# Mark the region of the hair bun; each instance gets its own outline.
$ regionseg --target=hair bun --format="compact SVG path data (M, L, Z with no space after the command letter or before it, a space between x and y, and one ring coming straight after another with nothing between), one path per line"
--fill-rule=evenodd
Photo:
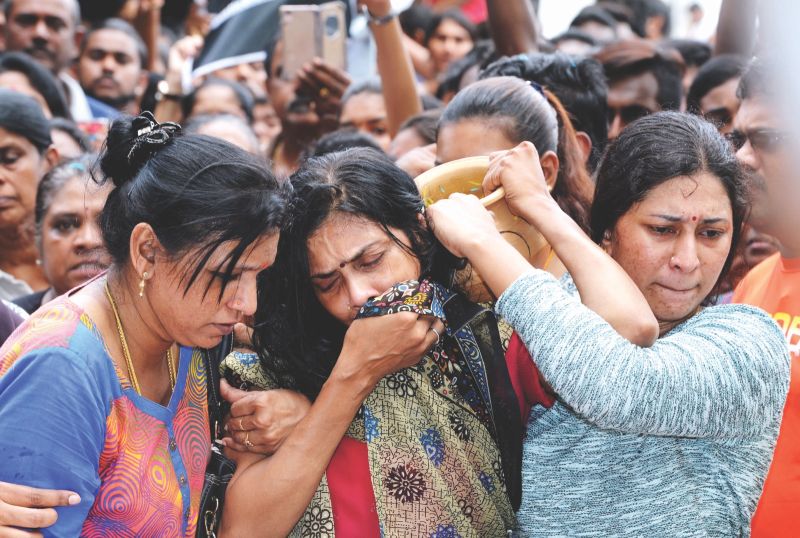
M105 176L111 179L117 188L134 179L142 167L154 153L169 143L172 138L181 131L181 126L172 122L158 123L151 112L144 112L140 115L135 117L128 116L117 119L112 123L107 137L105 150L100 161L101 169Z

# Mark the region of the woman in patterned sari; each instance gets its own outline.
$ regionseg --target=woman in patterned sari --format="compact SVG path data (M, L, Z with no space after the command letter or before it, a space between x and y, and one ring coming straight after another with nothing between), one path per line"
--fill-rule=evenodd
M232 382L257 389L280 388L300 392L314 402L311 410L268 458L253 453L265 450L252 441L261 438L255 395L226 388L224 393L235 396L228 427L233 433L228 445L251 452L238 458L239 470L231 483L239 493L227 494L221 535L318 536L504 536L517 526L513 508L519 498L519 452L522 421L500 345L495 315L446 285L457 262L432 237L425 220L422 201L413 181L384 156L370 149L354 149L310 160L290 179L295 192L290 218L282 233L275 265L261 284L254 343L261 352L260 364L252 357L234 354L226 362ZM361 399L336 404L350 412L349 420L315 426L308 418L320 404L326 383L335 376L347 340L346 330L373 316L387 321L387 331L408 311L443 322L444 330L436 329L435 345L412 366L380 379L361 393ZM374 332L375 341L383 341L384 333Z

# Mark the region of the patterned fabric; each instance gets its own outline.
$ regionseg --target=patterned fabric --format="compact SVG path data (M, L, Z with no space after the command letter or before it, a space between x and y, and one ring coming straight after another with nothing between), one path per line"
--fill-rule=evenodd
M623 339L605 320L581 304L574 285L567 275L561 284L545 272L536 270L520 277L501 295L496 308L514 326L544 376L560 398L552 408L534 407L524 445L523 500L518 516L525 536L747 537L773 451L789 382L789 360L786 342L774 321L762 310L740 305L725 305L706 308L662 336L650 348L640 348Z
M44 531L45 536L194 536L201 489L209 453L205 368L200 353L182 347L176 388L166 408L138 395L107 353L101 337L89 317L66 297L53 301L31 317L0 350L0 451L9 465L0 466L0 480L77 491L83 500L78 506L59 509L58 523Z
M454 335L448 327L439 342L417 365L385 377L367 398L346 435L367 442L372 483L383 536L480 537L505 536L508 529L515 528L515 517L506 493L500 454L493 436L492 409L485 369L472 331L468 325ZM451 293L436 283L411 281L397 285L362 308L359 318L409 311L438 317L446 321L443 306ZM335 532L327 480L324 476L320 487L291 537L333 537ZM223 368L233 368L248 381L255 364L240 353L237 361L234 355L228 357Z

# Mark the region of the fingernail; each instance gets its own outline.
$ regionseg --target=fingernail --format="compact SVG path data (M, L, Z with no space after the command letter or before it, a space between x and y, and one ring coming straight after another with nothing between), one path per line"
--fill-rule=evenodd
M75 505L79 504L81 500L79 495L73 493L69 495L68 500L68 504L71 505Z

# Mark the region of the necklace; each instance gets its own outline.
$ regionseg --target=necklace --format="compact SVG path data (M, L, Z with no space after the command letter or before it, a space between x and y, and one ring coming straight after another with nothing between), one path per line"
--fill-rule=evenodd
M135 391L141 396L142 392L135 371L120 318L118 312L117 307L109 288L107 280L104 285L105 292L111 306L114 316L123 353L130 381ZM174 391L177 378L177 373L173 358L171 345L166 354L171 386L171 390Z

